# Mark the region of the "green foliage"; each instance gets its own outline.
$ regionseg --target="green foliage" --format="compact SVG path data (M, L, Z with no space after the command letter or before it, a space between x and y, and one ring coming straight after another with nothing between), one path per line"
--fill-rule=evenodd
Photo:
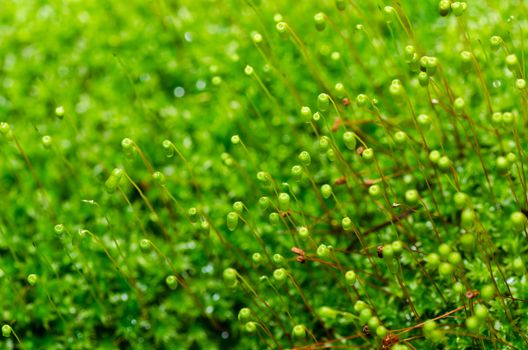
M528 96L526 88L526 34L528 7L524 1L360 1L329 0L314 2L209 0L205 1L82 1L4 0L0 2L0 268L1 349L276 349L360 348L381 349L526 349L528 345L528 277L525 264L528 247Z

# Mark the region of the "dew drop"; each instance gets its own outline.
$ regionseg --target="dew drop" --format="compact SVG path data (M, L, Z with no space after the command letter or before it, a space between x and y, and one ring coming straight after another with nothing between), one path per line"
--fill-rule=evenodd
M185 89L183 87L179 86L174 89L174 96L178 98L180 98L184 96L185 94Z

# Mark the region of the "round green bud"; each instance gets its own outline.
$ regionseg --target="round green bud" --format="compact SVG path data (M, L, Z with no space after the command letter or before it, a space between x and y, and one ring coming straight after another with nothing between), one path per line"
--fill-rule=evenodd
M314 20L315 28L319 31L323 31L326 27L326 21L325 14L321 12L314 14Z
M465 12L467 8L467 4L464 2L460 2L456 1L451 4L451 8L455 16L460 16Z
M503 39L499 36L498 36L495 35L490 38L490 42L491 48L495 50L499 49L503 42Z
M345 231L349 231L352 230L352 222L350 218L348 217L344 217L341 222L342 226Z
M335 319L338 313L337 312L337 311L331 308L326 306L323 306L318 309L318 313L322 318L329 319Z
M470 233L465 233L467 234L463 234L460 238L460 243L463 249L468 252L473 251L473 250L475 246L475 239L474 235Z
M516 88L520 90L524 90L525 89L527 84L525 79L517 79L515 83Z
M467 318L465 322L466 324L467 329L471 331L476 331L480 327L480 323L479 319L475 316L471 316Z
M192 223L195 223L198 219L198 210L194 207L190 207L192 208L189 208L187 213L188 213L189 218Z
M395 256L399 256L402 254L404 246L403 247L403 242L399 240L392 242L391 246Z
M503 113L498 112L494 112L491 117L492 124L496 126L497 127L501 126L503 121L502 114Z
M404 49L404 53L406 61L411 61L413 58L416 52L416 50L414 46L412 45L407 45Z
M437 325L435 321L433 320L428 320L425 322L424 323L423 327L423 331L426 335L427 334L433 331L437 328Z
M527 224L527 218L522 212L518 211L516 211L510 215L510 221L512 225L515 230L520 231L525 229Z
M480 320L484 320L486 319L488 315L488 311L487 307L481 304L477 304L474 308L474 313L476 317Z
M429 333L429 334L425 337L435 343L439 343L443 341L444 341L444 334L442 331L437 329Z
M327 151L330 145L330 138L326 136L321 136L319 140L319 145L322 151Z
M518 60L516 55L515 54L511 54L507 56L506 55L505 61L507 68L513 71L516 67L518 64Z
M417 122L421 125L425 127L429 127L430 126L432 122L431 117L425 114L419 114L417 118Z
M59 106L55 108L55 115L60 119L62 119L65 113L65 110L63 106Z
M260 209L264 211L264 210L268 209L269 205L270 205L270 201L269 197L265 196L263 196L259 198L259 203Z
M498 171L503 172L508 171L511 165L506 158L507 157L500 156L496 158L496 167Z
M173 275L168 275L165 280L167 285L170 289L176 289L178 285L178 281L177 277Z
M440 15L444 17L448 15L450 13L451 9L451 0L440 0L438 6L438 10Z
M152 174L152 176L153 180L160 185L164 185L166 183L166 179L164 174L161 172L157 171Z
M425 61L425 63L426 71L429 76L432 76L436 74L438 63L438 59L435 57L427 57Z
M238 316L238 320L242 322L247 322L250 320L251 316L251 311L249 308L245 307L239 310Z
M318 246L317 250L317 254L318 256L324 258L322 257L326 257L329 255L330 249L324 244L322 244Z
M330 99L329 95L325 93L322 93L318 95L317 104L319 111L324 112L328 110L330 105Z
M465 102L463 98L459 97L455 99L453 103L453 107L456 113L461 114L464 112Z
M304 325L296 325L293 327L292 334L294 338L305 338L306 336L306 329Z
M418 75L418 81L420 85L420 86L424 87L428 86L430 78L428 74L425 72L419 72Z
M460 253L458 252L451 252L448 257L448 262L453 265L456 266L461 264L462 262L462 257Z
M388 333L388 330L383 326L378 326L376 329L376 335L380 338L384 339Z
M280 268L273 271L273 278L277 281L282 281L286 279L287 277L287 273L285 269L284 268Z
M2 327L2 335L5 337L10 337L12 332L12 329L10 325L4 324Z
M418 202L419 198L419 194L417 190L413 189L409 190L408 189L405 193L405 200L409 203L413 204Z
M523 261L521 257L516 257L512 263L513 272L517 275L518 275L522 276L526 271L526 269Z
M299 236L303 238L307 238L309 235L310 234L308 228L304 226L302 226L298 228L298 232Z
M301 107L300 113L303 119L303 120L307 121L311 121L310 120L312 116L312 112L310 108L311 107L306 106L302 106L304 107Z
M239 201L237 201L233 203L233 209L236 213L240 214L242 213L244 209L244 205L243 202Z
M364 94L359 94L358 96L357 94L356 100L359 107L362 107L366 105L368 101L368 97Z
M374 316L370 318L367 323L370 331L375 331L380 325L380 321L378 317L376 317Z
M491 300L495 295L495 289L493 285L489 284L482 287L481 292L480 294L483 299L487 300Z
M450 246L448 244L442 243L438 248L438 252L442 258L446 259L452 251Z
M354 310L358 313L359 313L363 310L367 308L368 306L364 301L360 300L359 300L355 302L354 306Z
M438 164L438 162L442 156L439 151L435 150L431 150L433 151L429 152L429 160L434 164Z
M46 135L42 137L42 143L45 148L50 148L52 144L52 140L51 136L47 135Z
M375 184L373 185L371 185L368 190L370 195L374 198L379 198L382 194L382 190L380 186Z
M391 6L385 6L383 9L383 10L385 17L386 20L389 24L392 20L392 17L395 11L395 9Z
M430 269L435 269L440 265L441 261L440 256L437 254L435 253L431 253L426 257L427 265Z
M343 141L348 150L352 150L352 151L356 149L357 141L356 136L353 132L347 131L343 134Z
M283 192L279 194L278 199L279 204L279 208L284 211L288 210L290 206L290 198L289 194Z
M346 0L335 0L335 4L337 9L340 11L344 11L346 7Z
M1 122L0 125L0 133L8 140L12 140L14 139L14 135L12 130L9 124L5 123L6 122Z
M106 192L110 194L114 192L118 186L119 181L115 177L111 175L105 182L104 184Z
M11 130L11 128L9 124L5 122L1 122L0 125L0 133L4 135L7 135Z
M283 265L285 262L285 258L280 254L277 253L272 256L272 258L273 262L278 265Z
M28 283L33 286L34 285L37 283L38 277L36 274L29 274L27 278Z
M118 180L120 180L123 174L123 170L118 168L114 168L111 173L111 176L115 177Z
M362 153L362 158L368 161L372 160L374 157L374 150L371 148L366 148Z
M281 21L276 24L276 29L283 38L287 38L288 36L288 26L286 22Z
M217 86L221 84L222 82L222 78L219 76L213 76L211 79L212 84L215 86Z
M515 119L514 115L510 112L504 112L502 115L502 119L503 123L507 125L511 125L514 121Z
M460 282L456 282L453 286L453 290L455 293L460 295L464 293L465 292L465 288L463 284Z
M332 149L328 149L326 152L326 156L329 161L331 162L335 162L336 158L336 155L334 150Z
M140 247L141 249L146 250L150 248L151 246L151 241L147 239L141 239L140 242Z
M280 216L277 212L273 212L269 214L269 220L271 224L275 225L279 224L280 220Z
M451 160L446 156L442 156L438 161L437 165L441 170L446 171L450 169L451 165Z
M439 266L438 271L440 275L444 277L448 277L452 275L454 272L454 268L451 264L446 262L442 262Z
M334 89L336 96L341 99L344 98L346 93L344 85L341 83L339 82L335 84Z
M237 227L239 218L239 214L235 212L229 212L227 215L226 219L227 227L230 231L234 231Z
M461 216L461 223L463 227L468 228L472 226L473 226L477 216L474 210L470 208L467 208L462 211Z
M248 333L255 333L257 326L255 322L249 321L251 322L247 322L244 326L244 330Z
M469 64L470 63L472 59L472 55L471 52L467 51L462 51L460 54L461 61L465 64Z
M63 224L58 224L54 226L54 229L57 235L59 235L63 234L65 229Z
M514 163L517 161L517 157L515 153L510 152L506 155L506 159L507 159L509 163L513 164Z
M123 149L123 150L128 151L132 151L134 148L134 143L131 139L127 138L125 138L121 141L121 145Z
M372 311L368 308L364 308L364 309L360 311L359 316L360 320L364 323L367 323L370 319L372 316Z
M462 192L458 192L453 196L453 200L456 208L458 209L462 209L466 207L469 202L469 198L468 195Z
M407 134L403 131L397 131L394 135L393 137L395 142L400 145L401 145L405 144L408 138Z
M251 34L251 37L254 43L256 44L260 44L263 40L263 38L261 34L255 31L254 30Z
M384 245L383 248L383 258L388 261L389 261L394 258L395 253L393 248L392 245Z
M299 155L298 157L300 162L305 166L307 167L308 166L311 164L311 158L310 154L306 151L302 151Z
M202 218L200 224L200 229L203 233L207 233L206 234L210 232L210 223L204 218Z
M419 60L420 67L421 71L425 71L426 69L427 62L428 58L428 56L422 56Z
M226 268L223 272L223 277L226 282L232 283L237 281L237 271L233 268Z
M399 96L403 94L404 90L404 89L400 81L396 79L394 80L393 80L389 88L389 93L393 96Z
M327 184L325 184L321 186L321 193L323 197L323 198L328 199L332 194L332 189L331 185Z
M240 143L241 139L240 141L240 136L238 135L233 135L231 138L231 143L235 145Z
M260 253L256 252L252 254L252 258L253 262L257 265L260 265L262 263L263 259L262 255Z
M353 271L352 270L348 270L345 274L345 278L346 282L350 285L354 285L357 279L356 273Z
M247 76L251 76L254 72L254 68L250 65L246 65L244 69L244 72Z

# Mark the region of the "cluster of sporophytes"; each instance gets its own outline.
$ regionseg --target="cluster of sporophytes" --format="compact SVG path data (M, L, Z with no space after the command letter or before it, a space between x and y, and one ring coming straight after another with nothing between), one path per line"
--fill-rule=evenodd
M2 348L39 349L145 348L182 349L329 349L334 348L409 349L528 349L528 283L526 270L528 191L528 98L525 46L528 10L526 1L379 1L331 0L312 2L237 0L180 1L2 1L0 15L0 293Z

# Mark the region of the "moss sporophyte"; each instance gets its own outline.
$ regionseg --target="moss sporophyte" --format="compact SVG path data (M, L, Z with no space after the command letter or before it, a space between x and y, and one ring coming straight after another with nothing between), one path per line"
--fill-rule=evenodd
M233 0L99 2L94 0L50 2L4 0L0 14L0 68L0 262L2 334L2 349L293 349L352 348L375 349L528 349L528 277L526 266L528 243L528 90L526 86L528 1L358 1L332 0L295 4L287 1Z

